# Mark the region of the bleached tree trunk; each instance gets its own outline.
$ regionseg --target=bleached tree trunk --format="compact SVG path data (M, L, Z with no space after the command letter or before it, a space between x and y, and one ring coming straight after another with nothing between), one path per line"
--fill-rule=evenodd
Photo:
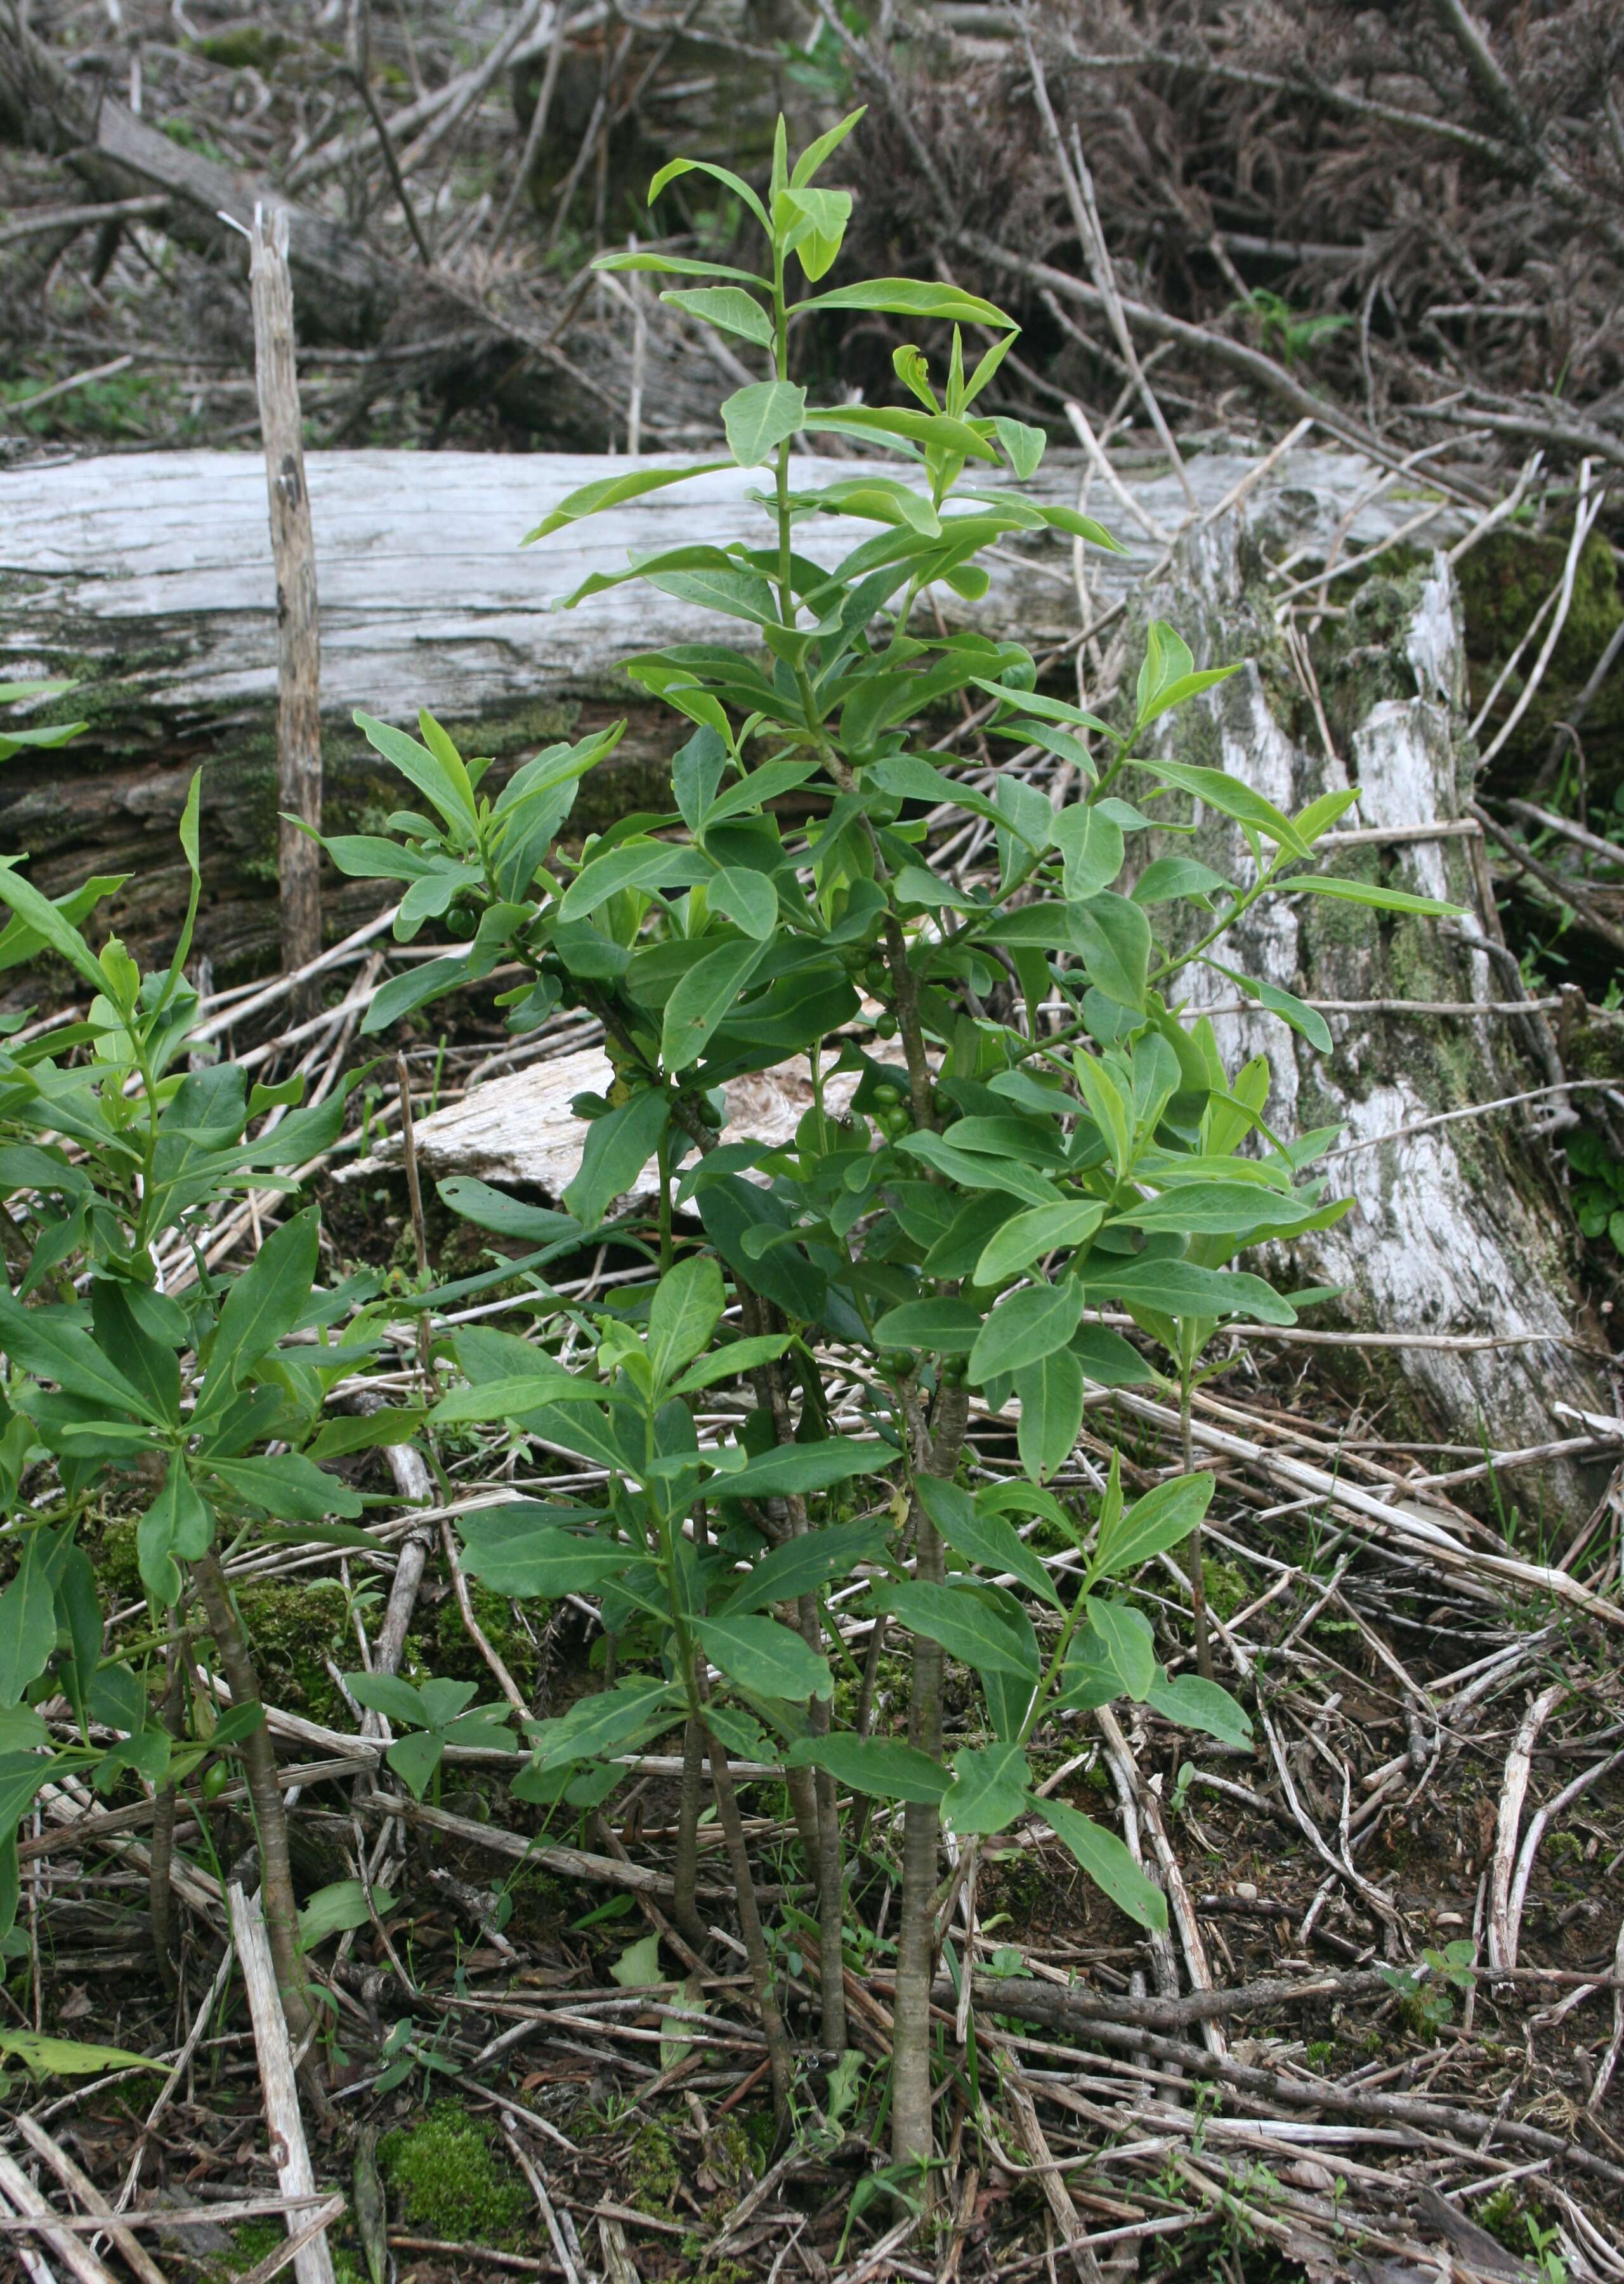
M1570 1344L1584 1327L1551 1158L1539 1131L1567 1115L1560 1093L1517 1108L1405 1131L1445 1113L1549 1085L1560 1074L1542 1018L1326 1012L1333 1051L1323 1055L1277 1018L1253 1007L1214 1018L1227 1058L1268 1056L1270 1125L1292 1137L1332 1124L1341 1130L1325 1169L1332 1193L1355 1198L1350 1216L1290 1248L1290 1284L1344 1287L1333 1314L1350 1328L1392 1333L1542 1337L1477 1353L1418 1347L1378 1361L1378 1384L1408 1390L1415 1431L1504 1448L1542 1444L1573 1430L1552 1413L1555 1402L1611 1413L1607 1374ZM1197 536L1143 609L1180 625L1203 665L1245 657L1245 670L1167 720L1164 751L1231 770L1290 815L1320 794L1356 784L1362 798L1343 831L1379 829L1395 838L1340 846L1336 871L1467 907L1467 919L1442 924L1325 899L1265 899L1216 950L1226 966L1311 1001L1508 1003L1527 997L1501 941L1480 840L1464 836L1401 840L1406 829L1463 823L1476 760L1464 725L1464 663L1457 586L1442 552L1398 573L1377 569L1310 645L1324 730L1277 625L1264 563L1285 552L1267 504L1252 520L1226 520ZM1192 841L1146 834L1144 855L1190 850L1235 880L1249 863L1238 827L1208 812ZM1232 982L1206 967L1188 986L1196 1004L1232 1010L1242 997ZM1573 1521L1591 1489L1576 1470L1545 1477ZM1389 1410L1386 1432L1404 1433Z

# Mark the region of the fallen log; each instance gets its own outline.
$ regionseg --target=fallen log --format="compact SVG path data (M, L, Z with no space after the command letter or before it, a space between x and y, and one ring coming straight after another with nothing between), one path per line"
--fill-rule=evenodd
M256 456L187 451L89 459L0 472L0 670L10 679L60 673L80 679L70 706L91 728L48 769L12 768L0 783L7 847L29 850L39 881L58 894L91 871L138 872L116 916L121 931L144 950L159 945L184 906L185 874L173 835L192 768L205 763L203 842L209 892L198 938L222 978L271 954L274 944L276 591ZM427 706L472 752L497 756L497 778L546 740L627 715L631 727L618 755L587 786L576 817L595 827L631 808L667 806L670 725L620 671L636 650L714 636L717 622L645 588L622 587L564 615L549 609L590 572L621 570L628 557L705 533L722 544L761 534L747 495L760 479L735 469L666 490L521 550L520 538L572 488L626 467L601 458L358 451L308 456L320 595L323 736L330 830L352 830L396 806L396 790L350 721L357 706L402 723ZM944 615L1041 648L1065 644L1080 626L1069 539L1002 550L988 598L973 609L941 591ZM1349 454L1293 450L1259 488L1294 500L1308 539L1329 536L1369 484L1369 465ZM1092 562L1093 593L1107 608L1126 599L1159 551L1123 516L1125 554ZM1125 465L1123 478L1154 526L1174 527L1183 495L1159 462ZM1258 464L1242 454L1215 451L1191 458L1191 479L1203 508L1216 506ZM329 934L344 935L373 908L370 884L330 883L324 900ZM1077 453L1050 453L1038 474L1039 496L1074 503L1083 463ZM1370 545L1396 528L1401 514L1378 501L1356 519L1355 542ZM799 543L826 560L844 549L843 528L832 522ZM805 459L796 472L807 485L850 472L850 464Z
M34 876L57 893L96 870L133 874L112 917L146 952L166 951L186 886L174 832L191 766L202 760L208 892L199 939L222 975L269 954L275 941L274 595L259 466L254 456L182 452L20 469L0 476L0 674L82 676L72 703L93 725L82 741L0 784L5 848L30 852ZM1357 588L1323 660L1325 731L1292 675L1268 587L1265 554L1324 559L1339 525L1350 553L1378 544L1414 515L1414 503L1367 502L1371 470L1355 456L1297 449L1259 481L1241 511L1196 529L1157 578L1165 548L1120 516L1125 554L1090 559L1089 615L1161 614L1184 629L1203 663L1247 657L1246 671L1169 721L1187 758L1221 761L1286 808L1357 779L1362 828L1413 837L1349 849L1344 862L1468 907L1464 934L1342 904L1256 906L1224 964L1310 1000L1484 1003L1519 992L1464 823L1472 759L1464 734L1457 599L1442 558ZM324 731L332 829L366 827L397 805L398 791L348 722L357 705L399 721L427 705L471 751L497 755L497 778L549 739L629 716L621 752L584 786L576 823L595 829L630 809L667 807L672 730L620 671L634 651L716 635L714 621L650 590L617 588L565 614L548 609L588 575L701 529L722 541L760 535L749 474L731 469L653 496L521 551L518 539L568 490L626 464L569 458L358 452L311 457L308 469L321 580ZM1518 1333L1550 1342L1484 1355L1400 1350L1404 1386L1451 1435L1532 1445L1549 1439L1551 1401L1610 1414L1604 1377L1569 1349L1580 1302L1546 1165L1503 1114L1381 1140L1430 1117L1550 1082L1533 1040L1497 1016L1449 1021L1359 1013L1331 1016L1334 1052L1320 1058L1273 1017L1220 1015L1230 1049L1270 1056L1276 1120L1294 1131L1340 1121L1349 1149L1329 1169L1359 1201L1356 1215L1297 1248L1295 1282L1342 1285L1345 1318L1389 1333ZM972 608L942 596L944 613L1042 651L1074 643L1081 620L1068 541L1002 550L988 596ZM1164 463L1141 464L1120 477L1152 531L1176 528L1185 504ZM1217 507L1258 465L1242 455L1211 450L1188 463L1201 508ZM1051 453L1037 486L1050 499L1075 499L1080 456ZM326 901L334 935L364 919L373 890L350 883ZM1195 846L1230 878L1239 853L1209 817ZM551 1082L544 1066L507 1088L522 1123ZM836 526L808 528L800 544L827 560L847 544ZM1196 986L1207 1005L1232 1004L1238 987L1212 973ZM1444 509L1426 541L1453 538L1462 520ZM1581 1477L1558 1477L1565 1504L1584 1496ZM808 483L850 464L803 462Z

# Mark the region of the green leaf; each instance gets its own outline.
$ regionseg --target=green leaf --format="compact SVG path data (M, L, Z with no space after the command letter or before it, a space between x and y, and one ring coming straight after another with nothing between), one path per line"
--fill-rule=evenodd
M1131 1607L1090 1599L1087 1631L1080 1654L1089 1662L1105 1665L1115 1676L1122 1692L1136 1701L1144 1701L1155 1678L1154 1634L1146 1617Z
M105 977L86 942L57 905L12 868L17 859L0 859L0 902L4 903L52 950L66 959L98 994L105 989Z
M1250 1183L1214 1181L1181 1184L1153 1199L1138 1201L1113 1215L1113 1225L1131 1226L1143 1231L1243 1237L1249 1232L1315 1223L1323 1208Z
M1017 1742L1001 1742L986 1748L961 1748L953 1756L955 1779L941 1803L943 1815L955 1832L962 1835L1000 1833L1026 1811L1032 1775L1024 1751Z
M473 830L475 817L473 794L465 768L451 748L449 762L399 730L358 709L353 717L370 744L405 776L434 806L448 825Z
M66 1392L119 1412L129 1412L157 1426L164 1416L101 1353L90 1337L54 1308L25 1308L8 1292L0 1287L0 1349L13 1365L38 1379L53 1381Z
M1040 1673L1035 1656L980 1594L964 1585L912 1582L887 1585L873 1595L873 1607L896 1617L908 1630L941 1644L950 1654L980 1672L1007 1675L1035 1686Z
M860 1563L878 1559L884 1553L886 1538L886 1517L882 1515L826 1528L809 1529L771 1548L726 1595L720 1607L729 1614L740 1614L765 1607L770 1602L797 1600L802 1594L814 1592L834 1579L852 1577Z
M1273 884L1281 892L1308 892L1379 910L1431 918L1464 917L1467 910L1441 901L1357 880L1322 876L1291 876Z
M1067 903L1066 919L1074 943L1085 962L1091 982L1126 1008L1144 1013L1152 937L1150 925L1139 905L1108 890L1084 903Z
M1167 1906L1163 1894L1145 1876L1121 1840L1086 1816L1056 1799L1040 1799L1034 1794L1029 1803L1049 1825L1101 1890L1133 1921L1146 1928L1164 1932L1167 1925Z
M649 1310L647 1350L657 1384L663 1385L705 1349L724 1310L726 1299L721 1267L713 1255L695 1254L689 1256L661 1278L655 1289Z
M227 1372L238 1385L263 1354L296 1325L315 1284L319 1260L318 1209L311 1206L268 1237L249 1268L232 1283L222 1309L207 1360L210 1377Z
M28 1686L44 1670L57 1646L55 1592L39 1529L34 1529L26 1538L17 1574L0 1596L0 1709L17 1707Z
M1250 1717L1228 1690L1197 1675L1183 1675L1170 1678L1159 1673L1148 1693L1151 1709L1175 1725L1208 1734L1230 1747L1249 1748L1253 1740L1253 1725Z
M765 957L766 945L750 937L720 944L683 974L665 1005L660 1054L668 1069L683 1070L698 1062L713 1033L730 1013L743 988Z
M791 188L800 190L810 184L825 161L854 129L865 114L867 106L863 106L849 113L834 127L827 130L808 145L797 161L790 178Z
M744 386L723 402L721 411L729 445L739 466L753 467L761 465L778 445L800 430L805 410L805 387L777 379Z
M773 328L769 313L753 294L736 286L662 292L660 299L714 328L742 336L766 348L773 346Z
M1156 759L1136 763L1167 782L1189 792L1219 812L1258 831L1262 836L1300 857L1313 854L1293 825L1271 802L1225 770Z
M1130 892L1133 901L1147 908L1164 903L1207 895L1221 890L1235 895L1233 886L1222 875L1198 861L1184 856L1165 856L1154 859L1140 875Z
M383 1673L354 1673L345 1676L346 1686L350 1695L364 1708L379 1711L398 1726L422 1727L432 1719L419 1692L396 1675ZM472 1685L465 1685L467 1693L461 1701L465 1704L474 1693Z
M458 1522L464 1544L463 1568L493 1592L519 1599L592 1593L606 1580L624 1570L634 1557L629 1547L602 1537L582 1536L561 1526L544 1506L526 1501L466 1514Z
M956 1553L992 1573L1011 1575L1051 1607L1059 1607L1059 1600L1042 1562L1002 1515L982 1506L957 1483L922 1474L915 1479L915 1487L924 1508L946 1544Z
M1110 887L1120 872L1126 853L1122 827L1097 805L1077 802L1062 810L1056 818L1051 837L1063 856L1063 894L1068 904L1091 898Z
M726 1499L781 1497L822 1490L861 1474L883 1472L894 1464L899 1456L889 1443L832 1436L816 1443L783 1444L748 1461L741 1470L714 1475L707 1486L707 1494Z
M1081 1428L1084 1400L1082 1364L1070 1346L1057 1349L1039 1361L1015 1373L1015 1392L1021 1407L1018 1428L1018 1448L1023 1467L1033 1479L1042 1482L1069 1461Z
M35 2076L84 2077L131 2069L160 2070L165 2067L161 2061L120 2048L48 2037L11 2028L0 2029L0 2054L18 2060Z
M875 1341L882 1347L904 1347L943 1354L967 1354L973 1347L985 1320L984 1311L967 1300L947 1295L904 1303L886 1312L875 1325Z
M315 1891L298 1913L299 1949L308 1952L333 1935L370 1925L373 1908L381 1916L394 1907L397 1899L387 1888L373 1887L370 1908L367 1889L358 1878L332 1882Z
M452 1176L436 1184L438 1195L451 1210L478 1228L538 1243L567 1240L581 1233L573 1217L550 1208L529 1205L472 1177Z
M601 1224L613 1201L629 1190L654 1152L669 1120L669 1100L664 1093L652 1089L635 1093L628 1101L593 1121L589 1128L581 1168L564 1193L564 1203L585 1232L595 1231Z
M340 1477L327 1473L302 1454L285 1452L274 1458L237 1459L212 1459L201 1463L240 1499L285 1521L317 1523L331 1514L354 1517L364 1511L361 1494Z
M681 156L669 161L652 178L646 200L652 208L661 191L673 180L692 171L701 172L722 184L738 198L770 238L771 229L767 211L749 184L730 170L714 162Z
M827 1770L839 1785L878 1797L932 1803L941 1801L949 1782L945 1770L926 1754L899 1741L857 1737L848 1733L832 1733L824 1736L808 1736L794 1741L783 1756L785 1768L813 1767Z
M956 1146L950 1139L928 1130L916 1130L902 1137L896 1146L965 1188L1004 1193L1035 1205L1051 1205L1057 1201L1057 1192L1038 1170L1012 1157L982 1154Z
M446 1739L438 1730L418 1730L394 1740L386 1748L386 1760L416 1797L421 1799L443 1759Z
M1214 1318L1249 1311L1261 1321L1282 1325L1296 1323L1296 1311L1261 1279L1248 1273L1211 1270L1181 1259L1129 1259L1108 1269L1105 1255L1093 1255L1083 1281L1089 1300L1116 1296L1130 1308L1136 1304L1175 1317Z
M137 1561L142 1581L154 1599L168 1608L178 1600L182 1585L179 1560L196 1560L207 1553L214 1537L215 1516L192 1483L182 1456L172 1455L164 1487L137 1522Z
M994 1287L1025 1271L1035 1261L1055 1250L1077 1248L1088 1241L1105 1217L1105 1205L1098 1200L1067 1200L1062 1202L1028 1209L1006 1221L988 1241L976 1264L973 1281L980 1286Z
M652 889L691 886L711 878L712 868L698 851L669 842L642 838L622 842L607 851L593 856L565 892L558 907L558 919L565 922L585 920L613 896L628 888Z
M724 470L730 464L720 461L676 468L639 469L621 475L597 480L569 493L520 543L527 546L570 524L659 489ZM594 267L617 268L684 266L663 262L657 256L620 256L599 261Z
M1330 1053L1333 1043L1330 1030L1322 1014L1278 986L1257 981L1209 958L1205 963L1233 982L1249 997L1257 1000L1265 1009L1276 1014L1310 1042L1321 1053Z
M532 1767L543 1769L613 1753L627 1747L634 1739L642 1740L680 1717L679 1693L670 1685L654 1677L638 1677L575 1701L563 1717L535 1725Z
M759 273L652 249L622 250L594 257L590 266L593 270L618 273L638 272L715 278L759 287L765 292L771 291L771 281Z
M709 909L737 925L747 937L764 943L775 935L779 924L779 898L770 878L737 867L726 867L707 887L707 900Z
M625 1990L644 1989L661 1984L667 1979L661 1974L659 1959L660 1936L657 1931L649 1934L627 1947L609 1969L612 1978Z
M465 953L421 963L389 979L375 994L360 1027L363 1036L373 1036L386 1029L406 1014L467 982L469 974L468 956Z
M539 1405L600 1400L603 1390L593 1382L574 1376L538 1353L535 1369L452 1390L433 1407L429 1420L439 1427L522 1419Z
M1085 1293L1080 1281L1070 1277L1057 1285L1039 1284L1026 1287L1003 1301L988 1318L971 1353L968 1377L978 1385L1038 1362L1070 1340L1081 1319Z
M990 302L950 286L902 278L878 278L839 288L794 305L791 316L832 309L875 311L1018 330L1017 322Z
M670 1393L679 1395L699 1392L719 1382L735 1380L783 1354L789 1344L789 1335L761 1335L732 1341L700 1359L675 1382Z
M1101 1531L1096 1552L1096 1563L1103 1574L1120 1576L1186 1539L1205 1515L1214 1492L1215 1479L1209 1472L1174 1477L1156 1485Z
M694 1631L707 1657L730 1679L753 1695L795 1701L810 1695L824 1700L832 1696L833 1684L827 1660L811 1648L800 1634L768 1617L729 1613L695 1621Z

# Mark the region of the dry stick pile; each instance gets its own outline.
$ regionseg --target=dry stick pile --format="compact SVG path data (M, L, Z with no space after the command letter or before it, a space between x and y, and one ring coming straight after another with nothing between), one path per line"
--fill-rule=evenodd
M1095 1788L1170 1902L1169 1935L1139 1942L1022 1834L962 1847L941 1903L945 2233L916 2243L917 2217L881 2203L846 2242L847 2211L869 2151L821 2119L753 2179L724 2133L765 2074L721 1863L700 1886L721 1966L696 1960L667 1921L675 1756L629 1757L622 1790L576 1834L408 1796L392 1780L378 1716L333 1726L272 1703L268 1715L299 1822L365 1890L407 1899L317 1959L340 2045L374 2058L386 2021L500 2124L544 2227L527 2251L445 2243L395 2221L387 2241L412 2258L463 2257L475 2272L630 2276L734 2259L763 2274L1019 2278L1068 2257L1079 2275L1173 2272L1184 2251L1236 2263L1273 2253L1316 2275L1346 2275L1353 2257L1435 2263L1441 2243L1462 2277L1500 2275L1534 2215L1574 2275L1624 2275L1611 2223L1624 2175L1612 2090L1624 2040L1624 1705L1616 1679L1623 1436L1608 1420L1554 1420L1550 1444L1510 1452L1397 1443L1316 1371L1384 1338L1240 1326L1193 1410L1193 1443L1221 1478L1207 1537L1230 1591L1214 1610L1222 1657L1259 1714L1254 1755L1180 1739L1147 1709L1068 1717L1046 1740L1049 1788ZM179 2131L208 2175L243 2129L203 2086L257 2091L264 2063L218 2017L231 1925L206 1865L239 1799L183 1804L168 1874L190 1954L144 2137L109 2198L61 2146L104 2089L24 2105L17 2125L43 2172L0 2171L14 2226L80 2276L102 2238L143 2275L137 2190ZM365 1662L394 1670L414 1619L444 1597L496 1692L544 1710L558 1667L597 1633L590 1600L561 1603L535 1644L535 1686L520 1691L456 1568L453 1520L517 1491L585 1490L601 1473L540 1447L483 1443L453 1458L438 1485L411 1451L389 1454L401 1511L372 1529L375 1556L276 1546L237 1562L239 1587L340 1576ZM31 1940L57 1950L56 1979L143 1962L100 1891L150 1876L152 1805L108 1810L72 1782L45 1793L24 1856ZM303 1070L312 1096L336 1084L385 969L386 913L299 974L217 995L203 1028L268 1079ZM371 1152L404 1112L444 1103L489 1073L592 1044L597 1027L566 1013L515 1051L476 1038L410 1051L403 1089L375 1089L330 1162ZM694 1971L683 1983L616 1988L585 1941L506 1913L499 1890L525 1868L564 1883L570 1913L621 1895ZM1529 1560L1459 1498L1487 1479L1511 1502L1557 1451L1612 1466L1612 1487L1567 1541ZM1131 1421L1136 1489L1183 1467L1177 1412L1139 1393L1098 1391L1059 1490L1086 1497ZM847 1976L853 2038L874 2063L888 2051L886 1814L879 1813L854 1912L867 1964ZM497 1315L549 1334L622 1275L602 1249L584 1276L445 1308L437 1327ZM282 2214L315 2259L337 2207L318 2204L316 2171L241 2183L207 2218ZM792 1906L798 1865L776 1781L744 1796L774 1906ZM677 2202L644 2210L623 2186L637 2131L656 2114L681 2159ZM1083 590L1075 667L1094 703L1108 702L1127 653ZM418 1326L400 1322L397 1367L354 1379L344 1399L375 1405L420 1387ZM258 1241L288 1201L270 1191L244 1201L203 1248L211 1262ZM932 862L967 880L988 855L982 824L938 818ZM354 979L324 1012L247 1045L317 978ZM983 1481L1013 1466L1007 1421L973 1421L971 1464ZM1167 1556L1144 1591L1182 1640L1189 1582ZM852 1357L834 1383L836 1430L867 1428L863 1365ZM150 1988L120 2003L125 2041L164 2040ZM1316 609L1322 587L1278 565L1283 627ZM845 1608L855 1587L832 1598L856 1659L874 1651L885 1723L884 1649ZM1064 764L1034 750L1014 764L1058 797ZM359 2059L332 2099L366 2100L380 2064ZM449 1768L488 1772L508 1755L451 1745ZM784 1958L792 2005L811 2007L810 1969ZM1498 504L1470 518L1457 557L1501 517ZM699 1418L706 1440L738 1423L721 1405ZM356 2225L383 2227L357 2172ZM975 716L955 737L975 769ZM736 1762L741 1787L773 1772Z

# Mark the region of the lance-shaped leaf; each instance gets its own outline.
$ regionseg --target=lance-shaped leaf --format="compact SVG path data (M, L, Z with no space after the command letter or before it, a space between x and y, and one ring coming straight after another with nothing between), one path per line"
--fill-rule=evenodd
M809 1696L825 1700L832 1695L833 1685L827 1660L811 1648L800 1634L768 1617L730 1612L695 1622L695 1633L706 1654L728 1678L752 1694L774 1699L798 1700Z
M1120 1576L1185 1540L1205 1515L1214 1490L1215 1478L1208 1472L1173 1477L1155 1486L1130 1506L1103 1521L1095 1554L1097 1567L1104 1575Z
M1431 918L1465 917L1465 909L1435 899L1358 880L1323 876L1291 876L1274 884L1282 892L1308 892L1383 911Z
M930 1803L941 1801L949 1784L947 1771L927 1755L897 1740L859 1738L848 1733L837 1733L798 1739L783 1756L787 1768L813 1767L827 1770L839 1784L873 1796Z
M1017 323L992 303L956 287L935 282L898 278L880 278L863 281L806 300L792 309L792 317L830 309L877 311L1017 330Z
M589 1130L581 1168L565 1193L564 1203L586 1232L597 1229L613 1201L629 1189L654 1152L670 1118L669 1099L660 1091L647 1088L591 1122Z
M1206 1733L1231 1747L1249 1748L1253 1740L1253 1723L1244 1709L1226 1689L1197 1675L1182 1675L1170 1678L1159 1670L1147 1697L1152 1709L1177 1725Z
M647 1354L658 1383L664 1383L698 1356L713 1333L725 1308L725 1292L720 1265L709 1255L693 1255L676 1265L657 1285L649 1309Z
M1136 1923L1159 1932L1167 1929L1167 1908L1164 1895L1145 1876L1121 1840L1089 1818L1056 1799L1040 1799L1034 1794L1029 1804L1059 1837L1097 1886Z
M673 1686L652 1677L639 1677L577 1701L562 1717L536 1725L533 1731L533 1767L541 1770L615 1752L645 1738L680 1717L680 1693Z
M545 1506L526 1501L466 1514L458 1524L464 1541L463 1568L496 1592L519 1598L590 1593L627 1568L633 1556L630 1548L602 1536L582 1536L560 1525Z
M775 1602L792 1601L836 1580L850 1578L862 1562L876 1560L883 1554L886 1538L886 1519L884 1515L805 1532L774 1547L725 1596L721 1607L729 1614L745 1614Z
M1036 1363L1070 1341L1081 1320L1084 1297L1082 1284L1074 1277L1055 1285L1042 1284L1027 1287L1002 1302L988 1318L972 1350L969 1367L970 1379L979 1384Z
M660 1052L668 1069L686 1069L699 1060L714 1032L731 1012L741 990L765 958L767 946L751 936L722 943L681 978L665 1007Z
M714 328L742 336L764 348L770 348L774 340L770 314L753 294L740 287L730 286L684 290L672 290L662 293L660 299Z
M946 1544L956 1553L995 1575L1006 1574L1015 1578L1052 1607L1060 1605L1043 1564L1002 1515L980 1506L967 1490L949 1481L920 1474L914 1484L924 1508Z
M889 1584L873 1595L874 1607L896 1617L909 1631L937 1642L951 1654L981 1673L1007 1675L1028 1684L1036 1682L1039 1670L1035 1655L983 1597L969 1586L919 1582Z
M638 469L619 476L597 480L569 493L521 542L527 546L566 526L654 491L723 470L730 464L719 461L677 468ZM612 257L594 266L606 268L675 268L687 266L651 255Z
M898 1456L891 1444L833 1436L815 1443L785 1444L751 1459L739 1470L717 1473L707 1486L707 1494L724 1498L782 1497L824 1489L861 1474L882 1471L894 1463Z
M26 1309L9 1293L0 1288L0 1347L12 1365L39 1379L54 1381L65 1392L157 1424L161 1424L163 1413L106 1359L90 1335L72 1323L65 1312L52 1307Z
M319 1257L318 1211L312 1206L269 1236L248 1269L233 1282L223 1307L209 1353L209 1374L228 1373L238 1382L268 1349L293 1327L307 1303L316 1279Z

